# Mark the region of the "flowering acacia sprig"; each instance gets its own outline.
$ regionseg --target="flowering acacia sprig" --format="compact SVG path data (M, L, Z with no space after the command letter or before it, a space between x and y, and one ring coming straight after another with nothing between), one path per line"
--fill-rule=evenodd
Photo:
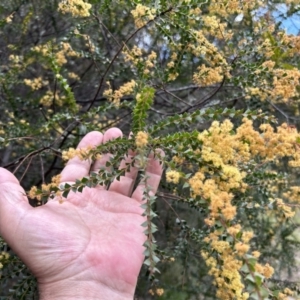
M56 47L50 42L42 45L36 46L31 49L33 53L39 54L41 58L45 61L48 66L52 71L54 76L54 80L60 85L61 91L64 95L59 97L59 91L55 89L53 92L49 91L41 98L40 103L47 107L51 106L53 103L60 106L64 105L68 105L71 109L72 112L76 112L78 109L75 99L74 94L66 78L62 74L62 66L67 63L67 57L78 57L78 53L74 51L69 43L61 43L59 48Z
M35 198L43 203L47 202L48 198L53 199L57 197L59 201L63 202L63 198L66 198L70 192L81 192L86 187L94 187L98 185L109 186L111 182L115 179L119 180L125 173L129 171L131 164L132 166L135 162L134 158L132 163L124 168L119 169L119 162L125 157L129 149L134 149L134 141L122 138L118 138L94 148L87 148L77 149L71 148L67 151L63 151L62 155L65 160L68 160L76 156L82 160L95 160L100 158L101 154L110 153L114 153L114 156L110 158L110 160L106 162L106 166L99 169L98 173L92 172L90 176L76 179L74 184L67 183L63 185L60 184L59 176L54 177L49 185L43 183L42 188L32 187L28 194L31 199Z

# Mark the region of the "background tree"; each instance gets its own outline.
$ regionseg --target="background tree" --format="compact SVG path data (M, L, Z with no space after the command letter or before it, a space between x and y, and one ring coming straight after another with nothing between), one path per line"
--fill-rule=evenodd
M0 124L0 164L18 177L31 199L32 206L42 205L56 197L66 197L69 191L103 183L108 184L127 170L117 170L117 163L131 148L139 152L138 164L142 175L148 153L160 147L167 153L165 158L160 157L166 169L166 176L156 200L148 198L145 210L148 220L146 226L149 232L157 231L154 238L148 232L148 250L155 250L155 255L146 255L146 265L141 273L136 295L138 299L158 298L168 299L282 299L298 289L294 280L285 280L286 275L295 272L296 260L298 219L295 211L299 204L299 181L297 177L300 164L298 124L299 102L299 36L287 34L282 28L284 18L296 18L300 8L297 0L284 1L285 13L278 14L280 1L215 0L155 1L88 1L76 0L56 1L6 1L0 4L1 21ZM4 241L0 239L1 262L0 296L4 299L33 299L37 296L35 281L21 261L11 252ZM74 186L59 187L52 178L59 173L63 165L62 160L77 154L83 159L92 158L107 152L113 152L114 156L110 162L111 172L104 170L88 178L79 178ZM84 134L92 130L102 131L113 126L119 126L126 135L133 131L132 140L118 139L98 148L78 153L73 148ZM162 272L158 276L156 267Z

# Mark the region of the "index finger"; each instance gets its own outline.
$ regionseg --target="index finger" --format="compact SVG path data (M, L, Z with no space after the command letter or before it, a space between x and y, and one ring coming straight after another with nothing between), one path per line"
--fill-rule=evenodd
M75 182L77 178L78 179L82 178L89 175L89 172L91 167L91 163L92 163L90 159L84 160L82 160L77 156L68 161L67 164L61 173L61 177L60 179L61 183L66 182ZM84 137L80 142L77 147L77 149L80 149L90 147L94 147L99 145L102 144L103 140L103 134L97 131L93 131L91 132L90 132L86 135Z

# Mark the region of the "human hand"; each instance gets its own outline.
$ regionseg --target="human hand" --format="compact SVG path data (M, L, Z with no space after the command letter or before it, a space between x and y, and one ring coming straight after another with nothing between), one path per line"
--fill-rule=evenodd
M82 193L70 193L65 201L61 205L57 199L49 200L47 204L34 208L29 205L28 200L23 189L14 175L0 167L0 233L15 252L31 270L37 278L41 300L61 299L133 299L137 278L144 258L143 253L144 249L143 244L145 240L144 229L141 225L144 221L143 212L141 205L143 194L143 186L139 185L132 194L133 186L138 172L138 168L132 167L130 171L118 181L114 181L108 190L101 186L94 188L84 188ZM93 165L87 160L82 161L76 157L69 161L61 174L61 182L73 183L75 180L89 175L90 171L97 171L109 159L108 155L103 155L101 159L97 160ZM78 147L96 146L123 135L118 128L112 128L103 134L96 132L91 132L83 138ZM147 169L148 181L154 194L157 190L163 170L158 160L150 156ZM125 161L121 161L121 166L125 167ZM129 155L126 162L132 160Z

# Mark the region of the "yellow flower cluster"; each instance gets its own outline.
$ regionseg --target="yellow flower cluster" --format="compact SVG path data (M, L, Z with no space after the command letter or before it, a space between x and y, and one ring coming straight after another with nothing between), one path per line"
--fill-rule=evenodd
M0 271L3 267L3 263L2 265L1 261L9 259L10 256L8 252L2 251L0 254ZM0 279L1 277L1 272L0 274Z
M24 57L23 56L15 55L11 54L9 57L9 61L13 62L14 64L18 64L23 62Z
M127 47L127 49L123 51L123 53L125 57L125 61L127 62L131 62L135 65L139 64L141 60L141 58L143 54L143 50L135 45L134 45L132 49L130 51Z
M0 261L6 259L6 260L9 259L10 255L8 252L2 251L0 254Z
M77 74L73 72L69 72L68 75L68 77L71 79L75 79L73 80L79 81L80 79L80 78Z
M284 44L288 46L288 54L291 56L298 55L300 52L300 36L290 35L289 35L284 32L285 33L281 33L280 39L281 38Z
M164 293L164 289L162 288L157 288L155 289L151 289L148 291L150 295L155 296L155 295L160 296L162 296Z
M48 44L39 45L32 48L32 52L33 51L40 53L44 56L52 56L55 51L57 52L54 54L56 63L60 66L61 66L67 63L67 57L77 57L81 56L77 52L73 50L71 45L69 43L65 42L61 42L58 47L54 47L53 49L53 46L47 43Z
M209 129L199 133L198 138L202 143L202 149L197 152L201 154L203 160L218 170L216 172L209 170L205 167L200 168L189 180L192 196L199 196L208 201L210 210L210 215L205 221L207 225L213 225L217 219L223 218L228 221L234 219L236 212L236 208L230 203L234 196L231 192L236 189L244 192L247 187L243 180L247 174L241 170L246 163L252 158L258 156L265 162L274 161L283 157L289 157L289 165L293 167L300 167L300 157L298 143L300 136L295 128L290 128L287 124L283 124L277 128L277 132L270 124L262 124L260 127L261 133L253 128L252 121L245 118L241 126L237 128L236 133L233 133L233 125L229 120L225 120L223 123L213 122ZM293 213L289 206L285 205L281 199L277 199L277 205L286 218L292 217Z
M79 54L75 51L72 48L70 44L66 42L61 42L60 45L61 50L59 51L55 54L56 62L59 66L61 66L67 63L67 56L72 57L79 57Z
M212 85L216 83L218 83L222 81L224 76L222 67L214 67L216 68L206 67L206 66L202 64L197 70L199 71L193 75L193 80L197 85L202 86L207 86Z
M91 4L87 3L82 0L64 0L60 2L58 6L58 10L62 12L63 14L70 13L72 16L77 17L86 17L90 16L90 10L92 6Z
M274 199L276 200L276 204L277 206L283 214L285 218L292 218L295 214L294 210L293 212L292 209L292 208L284 203L282 199L278 198Z
M227 230L234 238L233 242L223 240L221 231L215 231L209 234L204 240L207 243L209 243L212 250L214 250L210 253L202 250L201 254L205 261L207 266L210 268L209 274L215 278L214 282L217 287L217 294L218 299L225 299L229 300L234 299L245 300L249 298L249 294L247 292L243 292L244 288L245 288L240 274L240 269L245 262L244 259L248 260L244 256L250 249L249 241L253 236L253 231L244 231L241 238L241 241L236 240L236 234L240 232L241 228L240 224L237 224L227 228ZM255 264L255 270L267 278L269 278L273 275L274 269L268 264L263 266L256 261ZM261 254L257 251L253 251L252 254L254 258L258 258ZM217 252L217 256L211 255L215 252ZM244 257L242 261L241 257Z
M246 254L250 249L250 241L253 237L253 231L243 231L240 224L230 224L236 216L236 207L231 203L236 189L243 192L248 188L244 180L246 174L243 170L244 166L251 162L254 158L259 158L261 163L278 160L283 157L288 157L290 167L300 167L300 156L299 151L300 136L296 129L284 123L275 129L269 124L262 124L258 131L254 129L252 120L244 118L242 123L234 132L234 126L228 119L223 122L213 122L210 128L198 134L198 138L201 143L201 148L196 151L202 158L206 166L200 168L189 180L192 197L199 196L208 202L209 214L204 222L209 226L215 225L216 221L221 223L228 234L232 237L233 241L220 239L221 231L213 231L204 241L210 244L213 251L218 253L218 258L212 257L206 252L201 253L210 269L210 273L215 279L215 283L218 288L217 297L221 299L248 299L249 295L243 292L244 287L239 272ZM275 203L277 207L276 213L284 219L293 217L295 211L280 198L270 198L270 201ZM255 267L257 272L269 279L275 270L268 264L264 265L256 263ZM300 188L294 186L282 196L300 202ZM253 251L252 256L257 259L260 255L259 251ZM271 192L272 186L268 186Z
M278 299L281 300L286 300L295 299L290 297L294 295L294 292L288 288L286 288L283 290L283 294L282 292L278 294Z
M36 78L32 80L28 79L24 79L24 83L28 86L33 90L38 90L42 88L44 86L49 84L49 82L42 79L42 77L37 77L39 78Z
M32 186L30 190L27 194L29 198L33 199L37 199L39 201L43 198L41 197L46 195L49 196L50 194L51 188L58 187L60 183L61 179L61 175L57 175L53 177L52 176L51 183L47 184L43 183L41 188L42 192L43 193L38 193L38 190L36 186ZM61 192L59 189L55 194L56 196L61 197Z
M205 261L207 266L210 267L209 274L215 277L215 283L217 287L217 292L216 294L217 298L224 300L229 300L233 299L240 300L244 300L248 299L249 295L248 293L243 293L244 285L243 285L239 271L243 263L235 258L235 255L231 247L227 241L216 240L213 238L211 242L211 245L214 250L218 252L218 255L223 264L218 264L218 261L207 252L202 251L201 254Z
M14 13L10 14L7 18L6 16L5 22L6 20L6 23L11 23L13 18Z
M179 73L171 69L174 69L176 60L178 59L178 54L177 52L179 48L180 50L180 45L175 45L177 46L177 50L176 47L173 53L172 53L170 57L170 61L167 64L168 77L168 81L173 81L178 77Z
M51 195L56 196L58 197L60 202L62 201L62 196L61 198L62 193L61 190L57 190L54 194L53 188L57 188L59 185L61 181L61 175L57 175L53 177L52 176L51 183L47 184L43 183L40 192L36 186L32 186L30 190L27 194L29 198L34 199L38 200L36 201L41 201L43 196L44 197L47 196L47 197Z
M92 150L92 147L87 147L85 148L81 148L73 149L75 148L70 148L67 150L62 151L62 159L66 161L71 159L75 157L77 157L81 160L85 160L91 158L91 155L90 150Z
M273 45L271 43L270 39L266 38L257 48L257 51L263 54L266 58L270 58L274 55L274 51L275 49Z
M146 6L138 3L135 9L131 11L131 13L134 19L135 25L138 28L140 28L147 24L147 23L155 18L156 10L155 8L150 8Z
M55 103L55 105L62 106L66 99L66 96L64 95L60 95L59 91L56 91L55 95L52 91L48 90L45 94L40 100L40 104L44 105L45 107L49 107Z
M256 271L261 274L265 277L267 278L271 278L274 272L274 268L269 265L268 263L265 265L264 266L258 263L256 263L255 266Z
M83 34L82 36L85 41L85 45L89 50L92 53L96 51L96 47L90 36L87 34Z
M125 58L125 62L129 62L135 67L141 67L142 65L144 75L152 74L154 73L151 73L156 64L157 54L153 51L151 51L151 53L147 55L143 52L143 50L138 47L135 44L131 50L127 49L123 52Z
M104 91L103 95L105 96L117 106L121 105L120 104L121 98L126 95L131 95L134 91L135 86L136 88L136 82L133 80L130 81L124 84L117 90L113 91L111 87L109 82L107 82L107 85L110 87Z
M230 78L230 67L227 62L225 58L223 53L212 43L205 37L204 30L193 31L194 36L196 40L196 43L187 45L187 49L197 57L201 57L205 58L207 66L203 64L197 68L197 72L194 73L193 78L195 83L203 86L207 86L222 81L224 76Z
M40 44L42 45L38 45L32 48L32 51L34 51L38 53L40 53L44 56L46 56L50 54L51 52L51 48L49 44Z
M299 94L296 87L300 85L300 71L295 68L291 70L279 69L275 69L273 72L273 76L274 76L272 85L270 89L270 95L272 99L276 99L276 97L280 97L284 102L286 102L291 98L299 95Z
M205 56L206 61L212 66L219 66L228 67L227 61L226 60L219 49L205 37L203 30L199 30L193 32L196 42L195 44L189 44L188 47L196 57L201 56Z
M174 183L174 184L178 184L180 179L181 175L178 171L172 170L170 170L166 172L166 178L167 182Z
M194 25L198 23L197 20L197 19L201 14L202 12L200 8L199 7L195 7L197 8L191 9L189 11L189 17L188 21L189 25L193 26Z
M283 196L288 199L289 199L289 201L299 204L300 204L300 187L298 186L291 186L287 192L283 193Z
M36 186L32 186L29 192L28 193L29 198L34 199L36 196L37 198L37 190L38 190ZM39 196L38 200L39 200L42 198Z
M146 146L148 143L149 136L148 133L141 131L139 131L136 136L135 141L136 145L138 148L142 148Z
M256 7L265 5L263 4L265 3L261 0L250 0L252 1L245 0L247 1L233 0L224 1L216 0L211 0L210 3L209 10L210 14L215 15L219 15L225 17L226 17L232 14L238 14L252 10Z
M204 15L202 18L205 29L204 28L204 33L206 33L219 39L221 39L228 40L232 38L233 34L232 30L226 30L227 24L228 23L222 23L219 18L215 15Z

